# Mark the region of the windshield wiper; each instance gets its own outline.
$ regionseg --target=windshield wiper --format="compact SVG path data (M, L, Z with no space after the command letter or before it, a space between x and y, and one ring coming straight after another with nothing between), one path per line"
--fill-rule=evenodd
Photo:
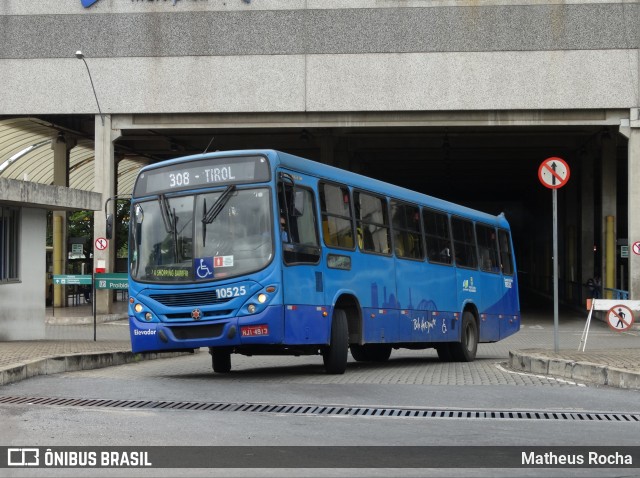
M220 196L214 203L209 210L207 210L206 203L206 199L204 199L203 215L202 219L203 227L203 247L205 246L206 238L206 226L212 223L220 213L230 198L232 193L235 189L235 185L230 185L224 190Z
M174 262L179 262L178 251L177 222L178 219L175 210L171 210L168 200L164 194L160 194L159 197L160 208L163 221L167 233L172 234L173 242Z
M168 200L164 194L160 194L158 200L160 205L160 209L164 225L167 233L171 233L175 230L174 217L171 212Z

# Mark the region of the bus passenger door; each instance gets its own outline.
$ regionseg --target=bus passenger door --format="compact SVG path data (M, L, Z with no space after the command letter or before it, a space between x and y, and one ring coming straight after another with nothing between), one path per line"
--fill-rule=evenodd
M517 280L511 237L509 232L505 230L498 230L500 262L500 267L502 274L502 313L506 315L500 323L500 339L507 337L520 330L520 308L519 304Z
M296 181L286 180L288 175L284 175L285 180L278 183L278 220L280 228L276 238L280 245L283 274L284 334L284 344L323 344L329 341L330 319L322 316L324 293L321 259L321 251L318 238L316 210L313 191L304 187L305 180L296 173Z
M478 249L480 274L478 283L479 297L478 303L479 309L479 340L484 343L500 340L500 323L505 320L503 298L503 282L500 267L496 229L487 225L476 223L476 233Z

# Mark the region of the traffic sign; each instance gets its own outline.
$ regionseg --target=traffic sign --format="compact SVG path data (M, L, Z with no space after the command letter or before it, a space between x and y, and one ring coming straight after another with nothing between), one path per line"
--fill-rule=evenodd
M563 186L568 182L570 175L570 170L568 164L563 159L556 157L551 157L544 160L539 167L538 174L539 179L544 186L551 189L557 189Z
M107 274L95 274L95 285L96 289L118 289L116 290L128 289L128 274L124 273L109 273Z
M620 304L611 308L607 313L607 322L610 328L618 332L627 330L634 324L634 318L633 311L625 305Z
M84 285L91 284L92 275L53 275L53 281L55 285Z
M108 240L105 238L100 237L95 240L95 245L96 249L101 250L101 251L106 249L108 246Z
M637 255L640 255L640 241L636 242L634 242L632 246L633 253Z

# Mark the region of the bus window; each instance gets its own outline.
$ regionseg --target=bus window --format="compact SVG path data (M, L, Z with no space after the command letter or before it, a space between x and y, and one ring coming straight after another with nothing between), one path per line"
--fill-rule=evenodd
M350 203L349 192L346 187L323 183L320 186L320 200L322 216L322 226L325 244L328 246L350 249L354 248L353 230Z
M451 244L451 240L448 215L427 209L423 210L423 216L428 258L430 262L450 265L452 263Z
M423 259L424 257L421 235L419 208L413 205L403 204L397 201L391 200L391 207L392 224L394 239L394 247L396 255L401 258L418 259Z
M356 210L357 230L359 246L363 251L390 255L391 251L388 214L386 205L386 201L382 198L363 193L356 192L354 198Z
M480 260L480 266L481 270L489 272L500 272L499 265L497 244L495 228L479 224L476 224L476 231Z
M294 188L289 184L280 183L278 189L278 202L280 213L280 221L283 227L281 238L286 245L284 249L284 260L286 264L303 263L318 263L320 259L319 242L316 227L316 220L315 209L312 191L296 186L294 199ZM298 200L300 208L293 216L291 207Z
M502 272L507 275L513 275L514 272L513 267L511 245L510 236L508 232L500 229L499 233L499 240L500 256L502 267Z
M473 223L470 221L459 218L451 217L452 228L456 265L462 267L475 269L478 265Z

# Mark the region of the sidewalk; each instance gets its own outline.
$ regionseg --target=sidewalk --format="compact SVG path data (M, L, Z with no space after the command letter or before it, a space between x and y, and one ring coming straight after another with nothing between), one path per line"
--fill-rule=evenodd
M62 308L46 308L45 340L0 342L0 386L19 381L35 376L106 367L147 360L179 356L185 353L143 353L135 354L131 352L126 302L115 302L112 315L96 315L95 340L93 311L90 304Z
M514 350L509 352L509 365L511 369L543 375L550 375L571 380L628 389L640 389L640 347L638 348L614 349L595 350L582 352L562 350L557 353L551 350L535 349Z
M179 356L185 353L149 353L135 354L131 353L126 306L126 302L115 303L114 314L96 317L95 342L92 310L90 304L47 311L46 340L28 341L0 342L0 386L35 376L111 366L146 360ZM533 339L530 331L542 328L541 324L549 330L549 317L545 314L532 313L523 317L522 331L509 338L508 363L513 370L543 375L550 375L575 381L631 389L640 389L640 330L636 327L624 336L610 332L600 323L593 323L586 352L578 352L577 342L584 325L584 320L569 317L563 321L562 329L571 336L573 341L570 345L564 344L559 353L554 353L552 348L540 348Z

